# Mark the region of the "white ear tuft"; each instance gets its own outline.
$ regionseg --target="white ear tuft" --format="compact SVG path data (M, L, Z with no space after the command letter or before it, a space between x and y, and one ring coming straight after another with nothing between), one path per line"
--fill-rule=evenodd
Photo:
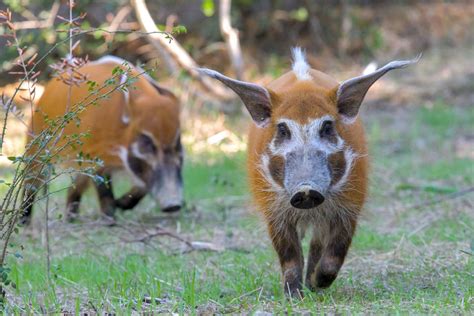
M292 58L293 60L292 69L298 80L310 80L311 78L310 74L309 73L310 67L307 62L305 54L301 48L302 47L294 47L291 49L292 53Z
M378 66L376 62L374 61L372 61L366 66L362 73L362 75L367 75L376 71Z

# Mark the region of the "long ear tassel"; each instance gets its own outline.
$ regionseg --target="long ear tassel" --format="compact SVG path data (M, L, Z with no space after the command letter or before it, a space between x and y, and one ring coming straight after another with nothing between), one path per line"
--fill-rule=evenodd
M369 88L381 77L388 72L395 69L401 69L418 62L423 54L419 54L416 58L409 60L397 61L393 61L378 69L371 73L346 80L338 87L336 95L339 112L347 122L353 121L357 115L361 104Z

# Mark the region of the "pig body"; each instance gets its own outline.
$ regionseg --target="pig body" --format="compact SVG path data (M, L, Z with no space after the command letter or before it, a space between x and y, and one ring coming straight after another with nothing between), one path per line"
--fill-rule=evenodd
M92 94L87 84L73 85L69 96L69 86L57 79L52 79L47 85L33 115L30 130L29 141L48 127L47 119L54 119L63 115L75 105L96 99L95 104L90 104L66 125L55 147L59 148L64 147L57 160L64 166L78 168L77 161L78 154L100 159L104 164L95 170L103 181L95 182L99 197L102 212L108 216L113 216L115 208L131 209L149 192L157 200L164 211L177 211L182 204L182 181L181 177L182 151L180 140L179 101L172 92L160 86L141 70L121 59L113 56L107 56L78 69L88 80L96 82L96 87L104 87L98 94L111 93L105 98ZM43 177L39 172L40 163L33 163L30 174L34 175L27 180L25 186L25 200L23 222L28 223L30 218L35 195ZM77 215L81 196L90 182L88 176L79 174L75 178L73 184L68 192L67 209L66 215L71 219ZM119 199L113 198L110 175L115 171L126 169L135 184L132 190ZM71 135L79 135L85 133L90 136L80 138L82 145L64 146L70 139ZM122 68L123 72L117 79L115 84L105 86L106 81L113 77L113 72L116 67ZM111 92L113 88L119 84L124 84L128 81L132 82L129 86ZM30 150L33 154L39 147L33 146Z
M355 232L358 217L363 207L367 193L368 155L363 125L357 114L366 92L375 81L390 70L404 67L416 61L394 61L370 74L347 80L340 84L329 76L309 67L301 50L297 47L293 52L293 69L265 87L228 78L212 70L201 69L202 73L220 80L239 95L256 123L250 128L248 150L248 170L251 192L258 210L263 214L271 240L281 265L284 289L288 295L301 297L303 284L313 290L330 286L335 279L343 263ZM312 231L305 278L303 274L305 264L301 244L302 232L309 227Z
M366 141L363 126L359 118L349 126L337 120L338 112L334 104L334 92L338 85L336 81L317 71L311 71L311 80L300 81L292 71L267 86L277 95L278 100L273 103L272 123L266 128L260 128L255 125L250 128L248 150L248 172L251 190L257 209L263 213L273 245L280 259L286 291L291 295L299 294L302 285L304 262L299 234L308 229L313 232L307 261L306 286L312 289L329 286L336 276L342 264L356 227L357 219L366 198L368 162ZM306 183L311 187L325 186L316 190L324 195L324 202L315 207L298 208L291 205L292 195ZM310 138L318 139L320 127L326 119L333 122L336 133L342 142L338 145L336 139L334 148L320 148L308 144ZM286 153L276 143L275 130L280 121L285 121L294 143ZM285 169L291 169L291 179L285 179ZM327 157L315 158L322 150Z

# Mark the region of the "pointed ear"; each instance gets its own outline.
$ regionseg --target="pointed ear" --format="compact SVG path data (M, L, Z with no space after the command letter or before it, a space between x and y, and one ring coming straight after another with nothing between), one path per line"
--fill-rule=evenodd
M259 85L241 81L229 78L216 71L210 69L200 68L199 67L198 72L216 79L220 81L235 92L243 102L255 123L259 127L265 127L269 124L271 115L271 97L269 91L265 88Z
M409 65L418 62L421 57L421 54L413 60L397 61L393 61L369 74L353 78L345 81L338 87L336 95L337 101L337 106L340 114L345 122L349 124L353 122L357 116L361 104L369 88L382 76L389 71L396 69L404 68Z
M147 74L144 75L144 76L151 85L157 90L159 94L172 97L176 97L173 92L162 86L155 81L152 77Z

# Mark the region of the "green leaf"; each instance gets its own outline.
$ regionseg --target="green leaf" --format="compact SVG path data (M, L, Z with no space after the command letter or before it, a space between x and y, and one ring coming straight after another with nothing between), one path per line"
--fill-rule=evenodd
M183 25L178 25L174 27L173 28L172 33L176 35L180 34L184 34L187 33L187 30L185 26Z
M304 7L300 7L300 8L291 12L290 13L290 17L300 22L303 22L307 20L308 18L308 12L306 8Z
M204 15L208 17L210 17L214 15L215 11L214 1L212 0L203 0L201 5L201 9Z

